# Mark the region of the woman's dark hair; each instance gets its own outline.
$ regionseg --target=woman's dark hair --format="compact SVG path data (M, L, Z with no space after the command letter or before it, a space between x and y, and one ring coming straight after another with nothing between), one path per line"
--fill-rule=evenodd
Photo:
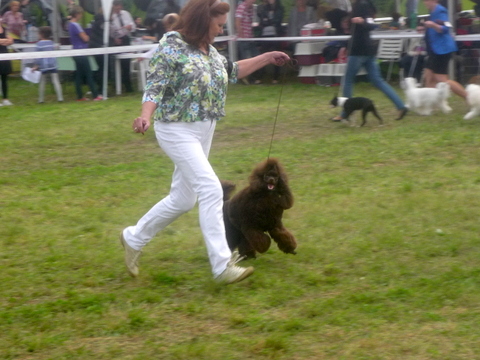
M179 19L175 24L172 30L177 31L183 35L185 41L189 44L198 48L203 45L208 47L209 43L209 31L212 18L228 13L230 9L229 4L218 0L189 0L187 4L180 10Z
M357 0L353 6L352 7L352 18L355 17L361 17L365 18L374 17L377 11L375 5L369 0Z
M52 35L52 32L51 27L47 26L43 26L39 28L38 31L40 35L43 39L50 39Z

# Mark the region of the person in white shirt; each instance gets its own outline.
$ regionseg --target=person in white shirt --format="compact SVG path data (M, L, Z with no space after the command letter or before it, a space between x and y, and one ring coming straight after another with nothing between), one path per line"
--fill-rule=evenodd
M110 22L110 36L112 37L114 46L126 46L130 45L130 39L131 33L135 31L136 28L135 23L130 13L123 9L123 5L121 0L114 0L112 4L112 12ZM127 92L133 92L130 75L130 59L123 59L120 61L121 65L122 82L125 86Z

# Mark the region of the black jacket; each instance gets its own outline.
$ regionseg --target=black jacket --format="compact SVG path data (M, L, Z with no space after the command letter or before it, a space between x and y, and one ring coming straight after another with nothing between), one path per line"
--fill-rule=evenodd
M351 24L351 30L352 36L349 45L349 56L376 56L376 49L370 37L370 31L374 29L376 26L373 22L373 17L375 16L376 10L373 4L368 0L357 0L352 9L352 18L357 17L361 17L366 21L362 24Z
M261 29L267 26L274 26L275 28L276 36L283 36L282 23L283 18L284 14L284 9L280 2L281 1L276 1L276 6L274 7L268 3L263 5L258 6L257 14L259 18L259 25ZM271 11L274 14L271 17Z
M96 14L92 23L91 31L90 34L89 47L92 48L96 48L103 47L104 38L103 40L104 32L104 18L103 14Z

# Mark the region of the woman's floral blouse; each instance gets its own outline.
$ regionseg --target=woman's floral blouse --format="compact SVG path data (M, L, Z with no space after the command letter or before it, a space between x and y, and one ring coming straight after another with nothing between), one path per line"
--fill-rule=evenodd
M154 116L155 121L170 122L190 122L210 120L217 120L225 115L225 104L226 94L229 77L231 82L236 82L238 73L238 63L228 63L226 58L218 53L214 47L210 45L208 56L198 49L186 43L178 32L167 32L160 41L159 45L150 62L143 102L149 101L158 104ZM230 65L230 77L227 71Z

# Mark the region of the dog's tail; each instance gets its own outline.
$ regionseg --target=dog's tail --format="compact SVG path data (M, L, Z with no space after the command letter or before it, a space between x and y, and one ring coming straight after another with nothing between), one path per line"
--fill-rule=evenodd
M223 180L220 180L223 191L223 200L225 201L229 200L232 194L235 189L236 185L232 182Z

